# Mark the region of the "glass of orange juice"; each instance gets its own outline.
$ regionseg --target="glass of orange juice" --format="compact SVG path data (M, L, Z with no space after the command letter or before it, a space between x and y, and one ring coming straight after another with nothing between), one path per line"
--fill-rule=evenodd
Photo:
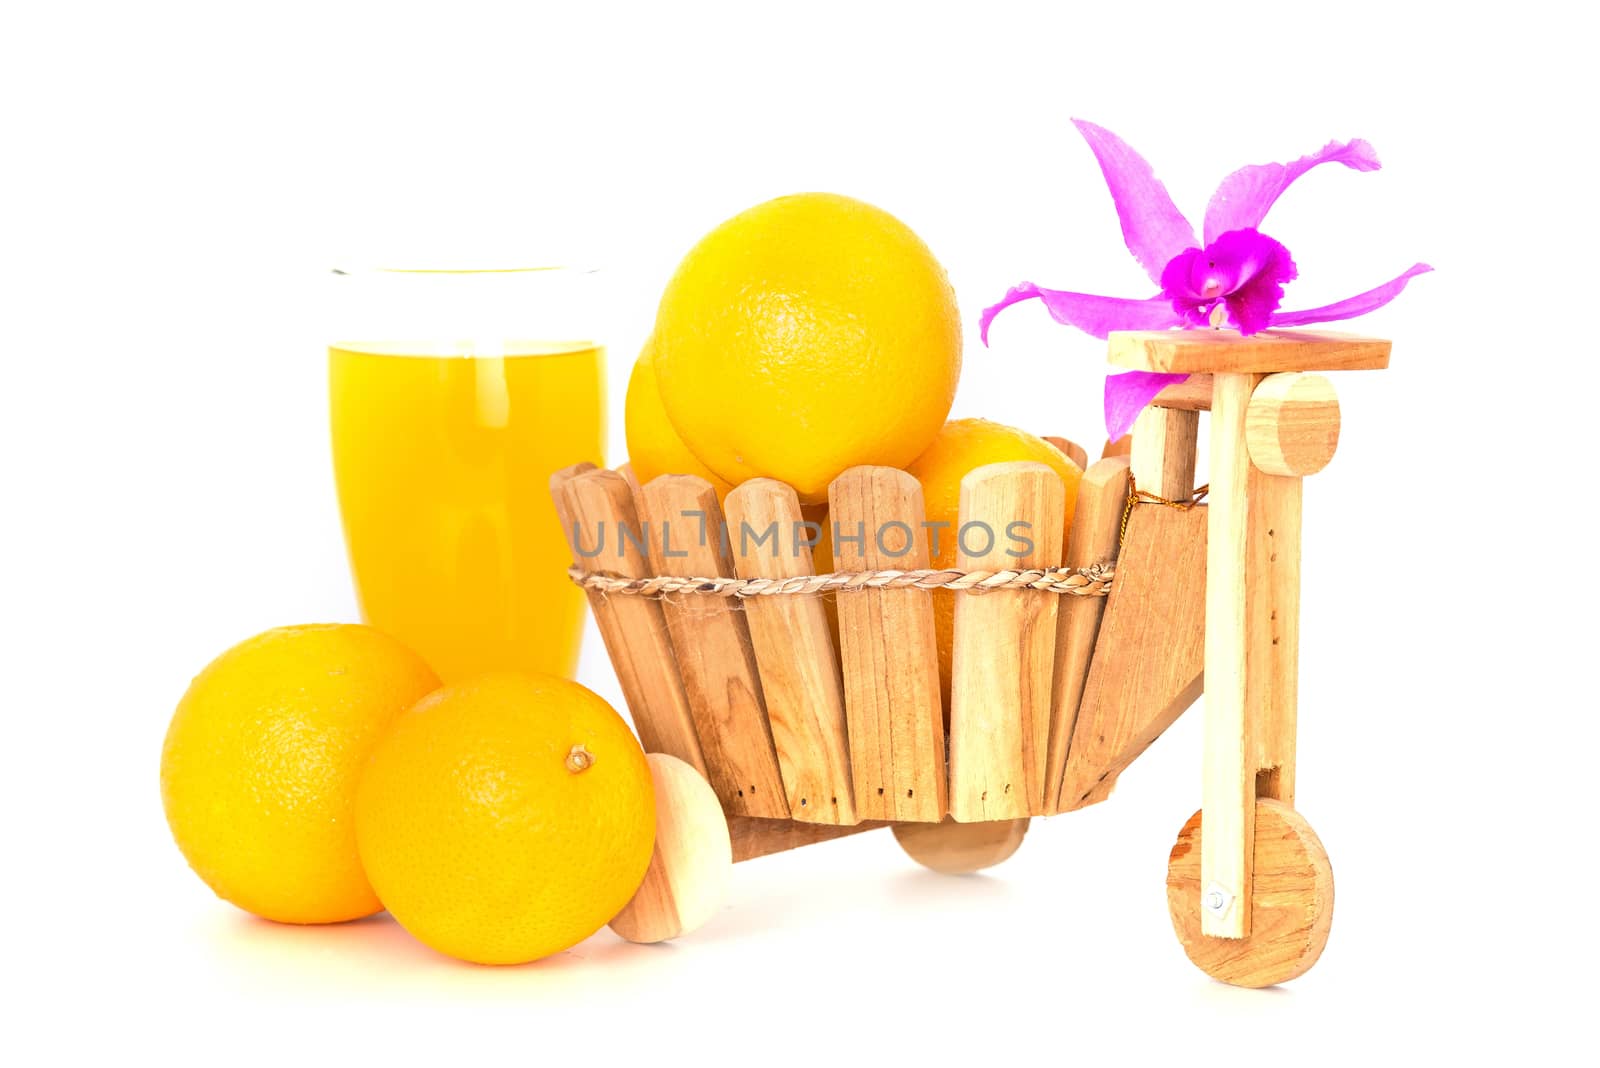
M508 270L335 270L329 366L332 450L342 520L353 579L364 619L413 647L446 682L493 670L530 670L570 676L575 668L583 614L582 594L565 576L570 556L547 491L551 472L585 460L601 465L604 435L603 352L594 321L600 309L595 272L564 267Z

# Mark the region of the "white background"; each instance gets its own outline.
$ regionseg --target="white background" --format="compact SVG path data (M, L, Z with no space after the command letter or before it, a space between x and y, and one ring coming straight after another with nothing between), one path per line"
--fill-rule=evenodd
M185 1062L552 1058L577 1045L598 1063L942 1063L1241 1062L1462 1054L1576 1057L1591 1044L1577 1024L1594 991L1593 400L1593 64L1575 5L1219 4L877 5L571 5L10 4L0 27L3 399L4 900L0 941L11 998L0 1042L53 1062L113 1047ZM1340 897L1331 942L1317 969L1285 989L1257 994L1212 984L1186 962L1169 928L1162 887L1167 848L1200 797L1198 707L1128 772L1110 804L1036 825L1019 856L987 876L949 881L917 870L882 832L740 867L727 911L678 945L634 948L603 932L565 956L515 970L463 966L423 950L385 919L320 930L253 921L217 900L185 868L160 815L156 765L167 718L191 675L228 644L274 624L355 618L332 493L316 291L335 260L588 260L613 269L613 461L621 458L620 391L665 277L698 235L733 212L782 192L825 188L877 202L916 227L949 268L969 329L958 410L1098 443L1101 346L1022 306L1001 319L990 351L976 344L976 312L1019 280L1142 297L1149 286L1124 249L1095 162L1067 119L1097 120L1141 149L1196 219L1218 178L1240 164L1293 159L1335 137L1367 137L1386 164L1376 175L1323 167L1298 184L1267 220L1303 268L1287 307L1338 300L1426 259L1439 269L1357 329L1396 339L1391 371L1339 378L1346 422L1338 460L1307 486L1300 803L1333 855ZM580 677L615 699L615 682L593 642Z

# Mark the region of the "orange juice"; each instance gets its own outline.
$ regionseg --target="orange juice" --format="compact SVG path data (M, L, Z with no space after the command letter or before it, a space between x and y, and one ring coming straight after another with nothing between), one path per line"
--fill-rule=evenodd
M602 349L590 343L506 343L503 356L458 355L423 346L340 342L330 349L329 374L334 465L351 567L364 619L416 649L446 682L489 670L530 670L570 676L575 666L583 609L582 595L565 574L571 559L546 487L554 470L582 461L601 462L603 444Z

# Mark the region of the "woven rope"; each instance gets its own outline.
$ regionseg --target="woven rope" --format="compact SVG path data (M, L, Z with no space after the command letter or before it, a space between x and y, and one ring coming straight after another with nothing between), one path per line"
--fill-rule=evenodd
M1115 570L1109 565L1096 565L1084 568L1055 568L963 571L952 569L880 570L782 578L715 578L660 576L633 579L608 572L591 572L574 566L567 571L572 581L582 588L607 595L616 594L656 597L678 594L691 594L743 598L885 589L951 590L980 593L1009 589L1026 589L1072 596L1103 597L1108 594Z
M884 589L954 590L979 594L1004 589L1026 589L1071 596L1107 597L1114 577L1114 564L1099 564L1083 568L1050 568L964 571L953 569L880 570L782 578L724 578L660 576L631 578L604 571L587 571L575 566L568 569L569 578L581 588L607 595L615 594L651 597L685 594L746 598ZM1130 473L1129 492L1121 519L1119 543L1126 540L1128 521L1135 506L1149 503L1187 511L1206 499L1209 486L1199 487L1188 500L1169 500L1138 488Z

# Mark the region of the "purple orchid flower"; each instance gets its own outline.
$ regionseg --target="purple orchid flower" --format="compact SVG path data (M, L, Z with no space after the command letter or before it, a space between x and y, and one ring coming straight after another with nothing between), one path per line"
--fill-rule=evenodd
M1046 289L1029 282L1012 287L1000 302L984 310L979 322L985 346L991 322L1000 311L1023 300L1040 299L1054 319L1103 339L1113 330L1156 330L1232 324L1244 337L1270 327L1290 327L1355 318L1381 307L1397 297L1411 277L1433 270L1422 262L1381 286L1332 304L1296 312L1279 311L1284 286L1299 274L1287 247L1256 229L1279 196L1299 177L1318 165L1336 162L1359 172L1381 167L1372 146L1362 139L1329 143L1321 150L1290 163L1244 166L1224 179L1211 199L1204 220L1204 247L1147 162L1112 132L1082 120L1072 120L1098 159L1116 208L1127 247L1162 292L1143 300ZM1128 432L1137 416L1163 389L1189 376L1134 371L1106 377L1105 408L1108 436L1114 441Z

